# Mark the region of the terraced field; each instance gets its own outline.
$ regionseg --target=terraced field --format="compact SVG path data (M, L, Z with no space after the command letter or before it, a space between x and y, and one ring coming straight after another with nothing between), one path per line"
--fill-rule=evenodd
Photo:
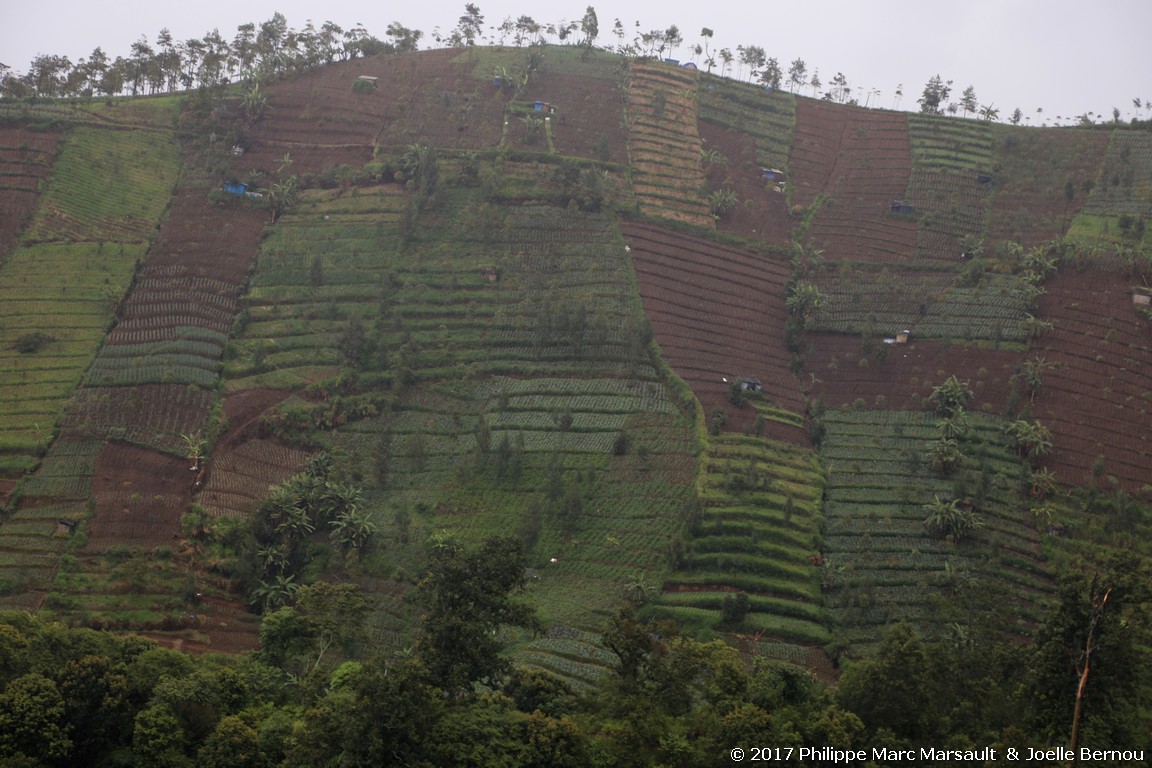
M73 128L61 147L46 189L24 235L25 243L6 255L0 266L0 455L0 474L10 476L35 466L34 452L45 449L55 434L65 401L88 367L131 282L168 201L180 166L175 139L170 133L149 131L139 138L128 132L84 126ZM174 104L156 102L143 111L154 111L171 122Z
M374 601L369 633L377 647L398 650L414 643L420 618L409 593L424 567L428 537L449 535L470 546L497 532L519 535L529 554L530 593L549 629L541 638L509 632L515 657L589 690L612 663L595 634L625 599L703 634L720 630L750 651L832 673L831 659L865 653L891 622L908 617L931 633L952 631L983 610L1005 631L1025 638L1041 620L1054 588L1043 551L1061 548L1032 511L1019 454L1004 432L1006 418L1039 419L1053 434L1049 466L1062 486L1145 493L1152 459L1146 388L1150 319L1132 304L1131 287L1146 284L1152 146L1139 131L1022 128L851 107L780 93L670 65L566 46L455 50L349 60L268 85L265 114L246 121L231 94L202 126L182 118L183 160L175 138L178 100L0 104L0 154L0 607L38 608L79 625L136 630L196 651L254 648L259 624L187 530L202 510L225 525L252 514L270 485L291 477L319 448L330 451L339 480L361 486L378 533L364 552L342 553L315 534L318 560L307 575L359 582ZM924 403L951 374L972 383L965 465L945 477L929 466L937 428ZM275 168L301 182L299 201L276 218L259 201L221 195L226 176L270 185ZM925 507L937 497L971 501L985 524L959 543L928 535ZM439 150L439 172L429 190L368 181L365 166L381 180L414 143ZM789 284L810 279L822 298L805 332L786 344ZM1061 272L1032 287L1019 273L1027 251L1067 234L1069 240L1040 253ZM597 172L605 197L591 202L563 184L570 168ZM190 471L185 442L199 432L213 445L205 473ZM519 93L492 76L533 68ZM535 99L556 107L539 133L532 130ZM1043 383L1025 390L1025 365L1045 363ZM250 145L238 158L218 139L226 130ZM711 194L728 192L736 207L713 216ZM781 169L784 180L766 182L761 169ZM881 343L907 328L908 343ZM733 389L744 378L763 392ZM897 199L915 211L891 213Z
M921 626L943 630L950 621L966 621L967 602L978 594L983 604L994 594L1002 612L999 619L1008 630L1027 636L1041 619L1054 589L1052 577L1039 554L1039 532L1023 524L1017 492L1019 467L1015 453L1007 445L998 419L972 416L972 434L962 442L968 464L946 479L934 474L926 467L926 457L937 432L932 417L925 413L836 411L825 414L827 436L820 449L828 471L824 512L822 575L827 608L835 622L837 643L852 656L873 647L891 623L907 618ZM970 500L984 524L966 540L956 545L927 534L924 507L936 497Z
M629 78L626 98L629 127L629 155L633 173L633 185L642 213L706 227L713 227L713 219L705 195L706 184L701 165L702 143L696 129L698 72L662 63L634 63L629 66Z
M658 582L665 567L665 547L693 482L688 429L667 386L659 380L636 317L627 252L608 217L553 208L500 209L482 204L475 194L456 194L443 208L425 212L408 238L400 236L405 197L397 186L308 194L297 211L284 216L265 243L245 302L246 322L225 366L226 390L237 394L256 387L294 388L344 367L359 368L359 394L346 401L357 410L328 411L306 392L287 398L267 422L274 432L302 423L324 430L326 441L371 488L381 530L394 531L397 514L406 517L404 540L386 558L408 563L411 548L435 530L447 530L469 543L494 531L532 530L532 557L538 573L533 589L549 619L580 629L594 628L589 615L607 615L630 579ZM403 643L403 590L381 592L373 630L382 643ZM367 566L365 579L378 579L374 566ZM211 504L212 479L201 497ZM231 468L226 483L241 483ZM444 231L456 233L449 249Z
M655 339L668 363L691 387L709 419L717 408L726 413L726 430L749 430L758 414L750 408L737 410L728 401L728 380L759 378L766 402L794 415L803 412L799 382L792 371L783 333L787 312L784 302L789 267L780 256L756 254L693 237L677 235L650 225L628 224L622 229L630 248L646 316L651 320ZM806 438L793 419L782 414L768 420L766 435L803 445Z
M1036 131L1006 126L996 126L995 164L999 169L995 177L995 188L988 214L988 242L1013 241L1028 249L1048 243L1070 232L1070 227L1096 194L1109 137L1108 132L1077 129L1063 129L1051 131Z
M822 478L815 453L763 438L724 435L711 438L703 460L701 510L688 521L676 568L665 583L655 610L688 626L754 633L779 643L806 646L823 646L831 639L822 605L819 577L819 539ZM748 597L747 613L737 621L725 623L722 611L726 600L733 600L739 592Z
M1032 353L1052 364L1033 405L1033 412L1053 433L1052 467L1062 482L1072 485L1116 484L1132 493L1149 483L1147 467L1152 452L1150 395L1143 373L1152 363L1151 322L1132 305L1129 283L1121 274L1069 272L1048 280L1048 293L1039 300L1042 316L1052 319L1053 328L1038 340Z
M827 300L812 330L868 335L878 344L881 337L893 338L900 330L909 329L917 338L1022 343L1028 338L1027 318L1030 305L1020 288L1020 279L1010 275L990 275L973 287L957 285L955 273L941 271L925 272L914 271L870 272L835 272L821 275L814 281Z

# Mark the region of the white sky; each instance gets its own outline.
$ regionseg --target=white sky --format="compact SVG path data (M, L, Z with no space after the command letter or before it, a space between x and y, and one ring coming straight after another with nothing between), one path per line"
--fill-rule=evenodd
M1152 0L923 0L908 3L873 0L819 0L815 3L791 2L722 3L640 0L611 4L592 0L600 22L600 45L614 44L610 29L619 17L631 35L638 20L643 31L677 25L686 43L675 55L683 61L705 25L715 31L712 48L760 45L786 69L799 56L827 82L841 71L863 103L866 92L878 89L870 104L892 108L897 84L903 84L902 109L914 109L927 80L936 73L953 82L953 101L971 84L981 104L993 104L1005 120L1017 106L1036 124L1090 112L1111 117L1112 107L1119 107L1124 120L1134 114L1133 99L1152 100ZM309 3L299 0L200 0L175 4L127 0L111 5L82 0L33 1L4 0L0 23L0 61L22 74L37 53L66 55L75 62L99 46L111 57L130 54L130 45L144 33L152 43L161 27L168 27L178 41L201 36L215 27L230 41L240 23L265 21L279 10L297 30L311 18L317 26L328 19L347 29L359 22L381 40L390 21L425 31L424 47L428 47L434 27L449 32L465 9L463 0L425 0L414 6L343 0ZM589 0L556 0L546 3L476 0L487 26L496 26L507 16L529 15L542 24L581 19Z

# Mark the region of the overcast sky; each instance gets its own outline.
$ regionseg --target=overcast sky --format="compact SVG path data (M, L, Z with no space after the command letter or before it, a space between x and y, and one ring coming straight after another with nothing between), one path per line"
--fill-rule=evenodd
M600 25L599 45L613 45L612 24L619 17L631 36L638 20L642 31L678 26L686 43L675 55L686 60L703 27L714 29L713 48L759 45L787 71L790 61L801 57L826 85L837 72L842 72L862 102L893 108L897 86L903 84L902 109L914 109L926 82L935 74L954 81L953 101L971 84L981 104L996 106L1004 120L1019 106L1033 125L1090 112L1109 116L1117 106L1125 120L1134 113L1133 99L1152 100L1152 0L924 0L907 3L871 0L733 3L634 0L624 3L594 2ZM0 61L22 74L37 53L66 55L75 62L100 45L110 57L129 55L131 43L145 35L151 43L164 26L179 40L200 37L215 27L230 41L240 23L265 21L279 10L297 30L311 18L317 26L328 19L347 29L359 23L381 39L390 21L426 32L422 47L432 46L432 30L451 31L465 7L457 0L424 0L413 5L341 0L310 3L299 0L199 0L175 4L129 0L110 5L83 0L5 0L0 29ZM555 0L547 3L477 0L487 26L496 26L506 17L527 14L543 24L582 18L589 0Z

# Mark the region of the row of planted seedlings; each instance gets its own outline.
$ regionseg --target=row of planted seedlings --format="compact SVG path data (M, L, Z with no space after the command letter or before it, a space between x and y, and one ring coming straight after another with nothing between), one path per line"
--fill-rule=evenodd
M948 120L926 116L910 116L907 122L913 165L904 199L915 208L918 221L916 261L953 263L980 255L976 251L985 231L988 200L995 187L995 180L991 173L993 166L993 134L990 124L984 121Z
M4 449L28 454L47 442L66 398L93 357L117 303L130 282L137 259L144 255L143 245L83 244L25 246L17 249L0 268L0 387L0 422L4 427Z
M813 327L820 330L890 337L907 328L918 338L979 340L1023 343L1036 332L1036 320L1032 315L1039 292L1035 286L1017 276L973 270L959 274L951 271L898 271L852 268L844 263L841 269L818 274L815 283L824 298Z
M823 479L816 455L812 451L750 435L724 434L710 437L703 463L699 501L686 511L682 532L675 538L669 554L673 569L658 602L658 611L692 627L759 634L785 644L821 646L831 639L820 591L820 502Z
M856 655L877 643L888 623L907 619L934 632L951 622L967 626L978 614L993 622L993 628L1026 635L1039 621L1052 584L1039 547L1039 535L1026 511L1028 476L1004 421L984 414L962 413L950 420L932 412L828 411L820 420L826 431L820 448L828 471L824 524L823 583L827 605L836 621L838 651Z

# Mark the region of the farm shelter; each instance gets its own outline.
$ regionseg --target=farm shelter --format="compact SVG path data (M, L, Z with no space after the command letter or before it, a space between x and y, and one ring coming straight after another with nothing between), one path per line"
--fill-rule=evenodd
M906 201L900 200L895 200L890 203L890 213L907 214L913 214L917 211L914 206Z
M225 182L223 186L225 192L237 195L246 195L248 187L247 183L234 182Z

